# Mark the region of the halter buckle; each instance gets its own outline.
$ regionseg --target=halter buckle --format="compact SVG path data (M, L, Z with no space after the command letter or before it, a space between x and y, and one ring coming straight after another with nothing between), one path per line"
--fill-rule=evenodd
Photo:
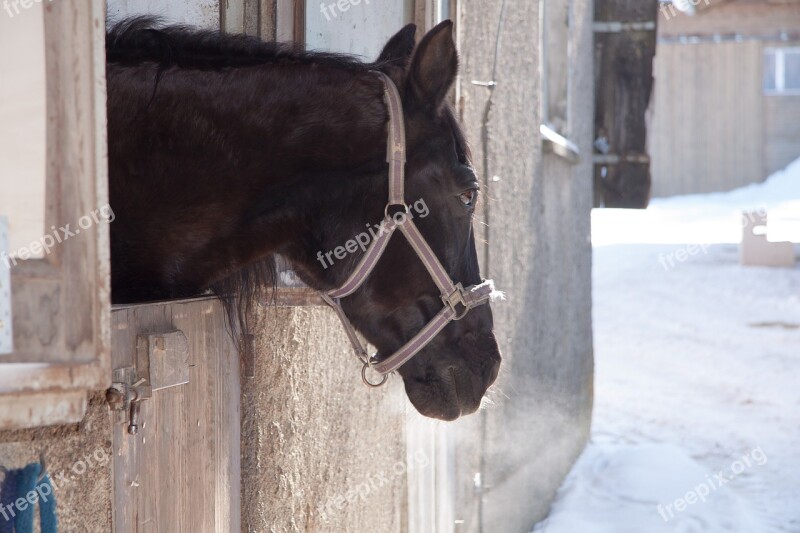
M442 300L445 306L449 307L454 313L452 320L457 321L463 318L470 311L470 306L466 298L466 291L461 283L456 283L454 292L448 296L442 295ZM460 313L456 306L460 304L464 308Z

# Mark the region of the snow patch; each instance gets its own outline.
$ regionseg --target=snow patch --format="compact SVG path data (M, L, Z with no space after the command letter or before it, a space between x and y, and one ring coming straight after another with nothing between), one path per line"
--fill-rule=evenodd
M741 211L767 209L772 223L800 217L800 159L761 183L724 193L656 199L646 211L599 209L592 212L595 393L592 439L561 488L549 516L536 526L535 533L800 533L800 454L797 450L800 404L797 374L800 361L800 269L740 267ZM735 462L757 448L769 459L751 466L700 500L664 520L658 506L673 505L719 471L730 471Z

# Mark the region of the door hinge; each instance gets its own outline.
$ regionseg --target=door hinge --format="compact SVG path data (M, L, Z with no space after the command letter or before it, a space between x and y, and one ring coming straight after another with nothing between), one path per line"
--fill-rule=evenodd
M154 391L189 383L189 357L188 340L181 330L162 333L141 334L137 336L134 365L114 369L112 377L112 385L106 392L106 399L114 414L114 423L128 423L127 432L135 436L139 431L141 402L151 399Z

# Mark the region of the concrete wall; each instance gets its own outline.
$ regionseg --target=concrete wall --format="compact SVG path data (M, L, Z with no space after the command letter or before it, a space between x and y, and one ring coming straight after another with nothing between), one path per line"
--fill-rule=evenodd
M361 384L360 366L333 311L322 307L266 308L260 311L256 348L255 377L242 379L242 530L254 532L293 532L297 531L332 532L354 531L405 532L407 506L405 424L407 403L400 378L392 378L387 386L372 390ZM427 462L424 456L414 466L424 468Z
M165 23L180 23L210 29L218 29L220 20L219 0L196 0L186 1L152 0L107 0L107 17L112 23L127 17L143 15L154 15L162 18Z
M591 144L593 127L592 2L587 0L570 1L570 20L567 94L551 96L566 98L562 105L550 105L567 111L563 133L577 143L584 157L581 163L573 166L552 154L543 152L539 134L540 84L538 46L538 2L508 2L502 21L496 69L494 56L501 2L461 1L461 107L478 170L483 174L487 248L483 256L485 274L507 292L508 301L494 306L496 328L504 359L499 378L486 409L453 425L457 499L454 519L465 521L458 531L527 532L546 514L555 492L588 438L592 403L593 355L592 351L590 211L592 204ZM470 81L490 81L494 69L497 85L488 106L489 90Z

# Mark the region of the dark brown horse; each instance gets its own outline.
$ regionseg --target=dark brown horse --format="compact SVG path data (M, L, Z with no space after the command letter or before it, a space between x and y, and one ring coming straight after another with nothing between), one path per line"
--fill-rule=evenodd
M415 47L413 24L391 38L375 64L363 63L350 56L313 52L245 37L173 27L158 29L152 19L134 19L117 24L107 35L108 122L110 197L116 219L112 226L112 294L115 303L193 296L212 288L222 296L234 291L246 302L255 287L273 284L275 254L283 255L308 285L321 291L335 287L347 277L363 251L318 260L383 218L387 195L386 139L388 115L376 70L388 74L402 95L408 145L405 194L408 205L424 206L429 215L414 220L453 280L469 285L481 282L471 222L479 187L464 137L445 98L459 68L450 21L438 25ZM424 415L449 420L475 411L497 374L500 358L488 304L447 326L428 346L399 369L411 402ZM394 237L366 284L342 303L353 324L384 357L417 333L443 306L439 291L405 240Z

